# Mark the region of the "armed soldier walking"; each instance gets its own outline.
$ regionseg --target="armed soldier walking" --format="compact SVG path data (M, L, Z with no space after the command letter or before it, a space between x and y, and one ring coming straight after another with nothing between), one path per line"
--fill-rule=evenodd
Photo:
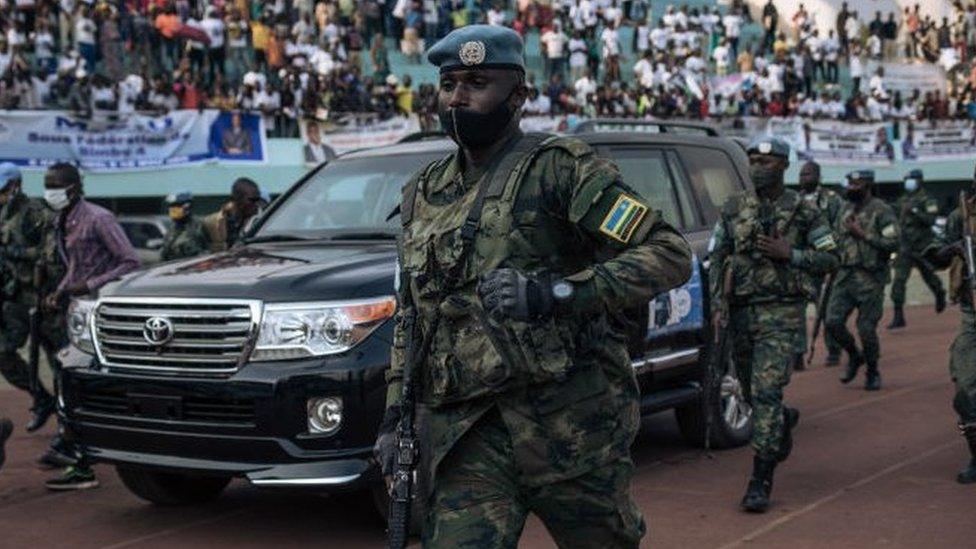
M429 50L428 59L440 69L439 111L440 121L459 149L421 171L405 187L402 208L403 234L398 308L386 415L374 450L386 476L391 475L398 453L393 431L401 415L402 380L417 367L418 397L429 409L427 434L430 450L431 495L421 494L429 509L423 536L424 547L515 547L529 511L540 517L560 547L637 547L646 527L628 492L633 470L628 451L639 426L638 391L622 334L622 310L683 283L691 273L691 252L686 242L647 201L624 183L616 167L579 140L520 133L518 113L527 96L522 39L509 28L474 25L455 30ZM405 328L415 317L421 337L415 341ZM416 364L405 364L404 357L416 357Z
M813 161L807 161L801 168L799 176L799 182L803 198L822 213L831 228L836 227L843 204L843 199L834 191L822 186L821 171L820 165ZM839 364L841 349L828 332L824 333L824 340L828 353L824 363L828 366L835 366ZM826 276L815 276L814 283L818 290L814 302L818 307L827 305L821 302L824 298L822 294L826 289L824 285ZM808 348L805 329L804 331L803 346L800 351L801 356L798 360L798 364L803 364L802 354Z
M167 196L166 200L167 212L174 225L164 238L160 256L162 261L167 261L193 257L209 252L211 245L210 238L201 221L192 213L192 194L187 191L180 191Z
M976 272L971 261L976 253L972 234L976 228L976 173L974 173L969 195L960 196L960 206L950 214L943 240L932 245L925 255L941 268L949 267L949 288L951 301L960 305L962 315L959 329L950 350L949 371L955 386L953 406L959 418L958 428L966 440L971 456L969 463L957 476L957 481L962 484L976 483L976 310L974 306L976 302Z
M41 201L29 198L21 190L21 170L11 163L2 163L0 167L0 269L0 302L2 309L0 320L0 371L10 384L32 395L33 401L31 418L26 428L30 432L40 429L47 421L55 409L55 399L41 384L31 382L30 367L17 351L27 343L30 331L30 309L38 305L34 285L35 264L41 259L45 229L53 215ZM49 358L53 358L57 349L52 349L46 345Z
M821 212L795 192L784 188L784 173L789 164L789 145L777 139L763 139L749 145L750 172L757 196L744 194L732 197L725 205L711 240L709 278L715 330L731 329L735 363L754 412L753 448L755 452L753 472L741 504L749 512L763 512L768 509L774 470L778 463L786 460L792 449L792 431L799 419L799 410L783 406L783 389L789 383L797 342L802 340L805 327L804 305L816 296L815 280L837 267L836 245L829 225Z
M840 253L840 267L836 275L827 310L825 323L828 331L849 356L848 363L840 381L846 384L854 379L862 365L867 364L865 390L873 391L881 388L881 378L878 368L880 345L877 333L877 325L883 313L884 288L890 277L889 261L899 242L899 234L896 217L892 209L880 199L873 197L874 171L862 170L847 174L845 196L847 200L835 229ZM855 339L846 326L847 319L856 308L858 315L856 325L862 349L858 349Z
M907 282L913 268L918 269L925 283L936 297L935 309L939 314L946 308L946 295L941 281L931 266L922 256L922 251L932 243L934 236L932 227L938 214L938 203L930 198L922 187L924 173L916 168L905 175L903 184L905 193L898 201L895 208L899 216L900 243L893 267L894 275L890 292L890 296L894 306L894 316L887 329L895 329L905 327L904 307Z

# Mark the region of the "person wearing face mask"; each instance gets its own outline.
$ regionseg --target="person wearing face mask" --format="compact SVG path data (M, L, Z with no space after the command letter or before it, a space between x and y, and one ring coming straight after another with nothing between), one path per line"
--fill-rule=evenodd
M192 195L188 190L169 194L165 201L169 217L173 222L173 228L165 235L161 251L161 260L166 261L193 257L206 253L210 250L210 239L202 224L192 213Z
M930 198L922 187L923 175L921 170L915 169L906 174L904 181L905 194L899 198L895 208L899 215L900 245L893 266L894 273L890 294L894 307L894 316L887 329L895 329L905 327L904 307L907 282L913 268L918 269L925 283L935 296L935 311L940 314L946 307L946 294L941 281L929 263L921 255L921 250L925 249L932 243L934 236L932 229L939 211L937 201Z
M815 281L838 266L837 250L832 230L823 212L784 185L784 174L789 164L789 145L779 139L761 138L748 146L751 178L756 192L733 196L725 204L709 244L709 282L715 334L726 329L739 376L754 411L752 446L755 452L752 474L740 505L748 512L765 512L769 507L774 468L791 454L793 444L792 431L799 419L799 410L783 405L783 392L790 379L797 344L805 330L805 304L816 295Z
M861 170L849 173L845 179L845 203L835 228L840 252L841 264L835 277L825 317L825 327L834 339L848 353L848 364L839 381L846 384L854 380L861 366L867 364L865 390L872 391L881 389L881 377L879 372L880 344L876 331L883 312L884 288L890 277L890 256L898 249L899 233L897 218L891 207L871 193L874 180L874 170ZM860 351L854 338L846 326L847 320L856 309L858 313L856 326L861 345Z
M29 433L40 429L55 411L55 398L42 386L31 387L28 365L17 351L27 343L30 331L30 309L36 306L35 265L41 258L45 233L53 216L40 200L31 199L21 191L22 176L18 167L10 163L2 163L0 167L0 295L0 372L11 385L31 394L33 401L31 416L26 428ZM54 369L58 368L56 353L67 340L64 333L64 341L45 341L43 346Z
M201 221L210 241L210 252L225 251L238 242L252 218L258 213L262 199L259 187L255 181L245 177L240 177L233 183L231 191L231 200L223 205L220 210L207 216Z
M539 516L559 546L637 547L646 528L629 492L633 468L628 449L639 427L639 394L625 345L623 310L685 282L691 273L691 250L680 234L663 220L659 211L625 184L616 166L577 139L520 132L518 114L527 96L522 38L510 28L473 25L456 29L429 50L428 60L439 68L438 114L444 131L459 145L456 151L421 170L405 185L400 217L404 228L399 254L398 306L385 414L373 452L389 483L396 463L396 426L400 422L405 360L415 349L430 348L405 367L417 369L417 393L428 411L423 446L429 449L429 493L418 496L429 503L423 547L515 547L529 512ZM413 317L420 330L406 333Z
M44 177L44 198L50 208L57 212L55 224L55 242L59 256L64 263L64 277L42 303L47 315L63 315L72 298L92 294L106 284L139 268L139 261L135 251L115 217L111 212L84 199L81 175L75 166L65 163L57 163L48 168ZM77 490L98 487L98 482L85 457L74 448L76 462L65 469L60 477L48 481L44 484L51 490Z
M949 371L955 386L953 407L958 416L958 430L966 440L971 457L966 466L957 474L956 481L961 484L976 484L976 312L974 308L972 289L968 280L965 256L965 224L969 223L970 233L976 226L976 174L975 172L966 200L968 219L963 214L962 204L950 213L944 235L931 244L923 255L939 269L949 269L949 292L952 303L959 303L961 314L960 325L950 349Z
M801 168L799 176L799 184L803 199L823 213L830 227L835 227L844 201L837 193L821 184L821 169L819 164L813 161L807 161ZM841 348L828 333L824 333L824 340L828 352L824 364L829 367L838 365L840 361ZM806 332L804 331L802 343L803 347L798 350L797 364L804 365L802 358L807 348ZM818 289L815 304L820 302L820 293L823 289L824 277L820 277L815 280L815 284Z

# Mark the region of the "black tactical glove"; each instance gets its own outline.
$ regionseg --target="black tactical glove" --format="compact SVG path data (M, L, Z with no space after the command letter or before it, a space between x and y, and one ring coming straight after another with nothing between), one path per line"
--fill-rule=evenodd
M546 318L553 313L553 301L552 292L548 281L540 281L528 278L517 270L509 268L494 269L482 276L477 289L478 294L487 313L493 316L502 316L522 321Z
M394 406L387 409L380 427L377 438L374 444L373 451L374 459L379 466L384 477L393 475L396 464L396 456L397 452L395 430L400 418L399 408Z

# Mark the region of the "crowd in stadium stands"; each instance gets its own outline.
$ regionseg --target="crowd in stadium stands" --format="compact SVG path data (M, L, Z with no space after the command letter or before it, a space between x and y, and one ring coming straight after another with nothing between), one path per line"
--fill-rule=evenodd
M914 6L901 13L857 14L844 5L833 22L820 21L827 35L818 31L814 15L801 5L795 14L779 14L771 0L751 15L740 0L723 7L668 6L661 17L652 18L650 0L320 0L162 0L77 1L73 0L0 0L0 109L63 108L82 114L210 108L261 111L272 136L296 136L300 118L332 118L349 113L371 113L382 118L417 112L426 127L436 119L436 89L430 83L414 87L410 77L391 74L393 48L409 63L422 63L424 50L456 26L479 22L509 26L526 36L534 33L541 45L541 69L528 75L532 88L527 113L710 118L732 116L799 115L849 120L976 118L976 3L954 3L951 15L937 22ZM895 93L887 88L883 71L865 72L871 60L939 64L947 73L948 92ZM713 77L730 77L726 86L713 86ZM623 44L620 30L626 26L632 39Z

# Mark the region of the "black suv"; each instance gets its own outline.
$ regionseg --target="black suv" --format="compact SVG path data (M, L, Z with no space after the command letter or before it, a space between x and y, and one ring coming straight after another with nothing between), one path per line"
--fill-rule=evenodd
M395 242L400 219L386 219L401 197L401 187L414 171L451 151L454 143L442 138L418 138L402 144L350 153L315 169L274 202L242 245L215 255L164 264L134 274L104 288L96 299L75 300L68 315L72 345L65 351L60 404L66 427L96 461L114 463L125 485L138 496L156 503L191 503L216 497L233 477L243 477L258 486L309 487L325 491L368 489L376 495L381 482L369 456L386 398L384 372L389 363L394 306ZM732 369L720 373L711 398L704 398L703 375L710 351L706 267L696 258L694 274L686 285L656 298L647 305L647 331L632 340L633 364L642 388L642 409L647 414L673 408L684 435L695 444L703 443L706 414L712 414L711 444L716 447L738 446L749 440L751 412ZM581 131L577 136L617 163L626 181L687 236L699 258L704 256L710 231L727 196L748 188L747 160L742 148L728 139L685 132L635 132L632 123L623 131Z

